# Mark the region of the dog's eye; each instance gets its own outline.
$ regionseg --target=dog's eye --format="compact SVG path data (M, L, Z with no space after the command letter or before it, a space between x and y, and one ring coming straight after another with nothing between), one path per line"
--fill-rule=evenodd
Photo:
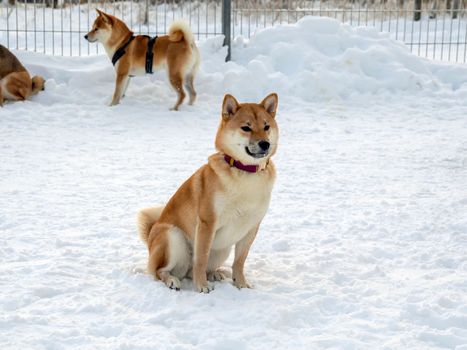
M246 132L249 132L253 130L248 126L244 126L240 128L242 129L242 130Z
M98 28L96 28L93 30L97 32L98 30Z
M269 130L270 128L269 124L268 126L267 124L264 128L265 131Z

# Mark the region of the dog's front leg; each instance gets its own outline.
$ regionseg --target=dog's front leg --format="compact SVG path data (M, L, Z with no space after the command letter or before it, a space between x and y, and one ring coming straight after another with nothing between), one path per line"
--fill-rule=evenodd
M232 268L232 274L233 284L240 289L243 288L250 288L252 287L248 284L244 275L244 264L248 255L251 246L255 238L259 228L259 224L254 228L241 240L235 245L235 255L234 262Z
M128 74L117 74L116 80L116 84L114 93L112 101L110 105L111 106L117 105L119 102L124 92L125 87L129 78Z
M195 286L199 292L208 293L214 288L207 282L207 268L210 251L215 232L214 231L214 223L200 218L200 220L195 238L194 250L193 273L193 281Z

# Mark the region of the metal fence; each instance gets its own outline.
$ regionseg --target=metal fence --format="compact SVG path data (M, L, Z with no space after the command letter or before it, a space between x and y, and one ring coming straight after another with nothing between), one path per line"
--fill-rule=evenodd
M221 1L215 1L157 1L153 0L133 1L111 1L53 0L26 0L26 2L16 1L12 4L4 4L0 11L0 42L11 48L30 50L56 55L79 56L103 52L102 46L89 44L83 37L89 30L96 16L96 8L121 18L137 34L157 35L166 34L171 22L179 18L187 19L198 40L210 36L221 35Z
M388 32L392 38L403 41L417 55L446 61L467 62L467 21L466 10L467 0L296 0L203 0L193 1L171 0L109 1L81 0L4 0L0 7L0 43L12 48L30 50L51 54L72 56L99 53L103 49L98 45L91 45L82 37L90 28L95 17L95 7L113 14L124 20L135 33L154 35L165 34L171 22L178 18L185 18L190 24L198 40L227 33L228 39L238 36L250 37L259 29L279 24L294 23L304 16L323 16L332 17L353 26L372 26L381 31Z

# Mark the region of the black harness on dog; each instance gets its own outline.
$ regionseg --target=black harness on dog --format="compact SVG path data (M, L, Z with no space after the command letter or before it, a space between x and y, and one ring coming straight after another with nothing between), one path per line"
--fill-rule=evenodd
M146 35L144 36L148 39L146 57L145 63L145 67L146 73L153 74L153 61L154 57L153 48L158 37L156 36L152 38ZM126 53L126 49L129 45L135 38L133 34L127 42L117 49L117 50L112 57L112 64L115 65L122 56Z
M153 56L154 58L153 48L158 37L156 36L153 38L148 37L150 36L146 36L148 39L146 57L146 61L145 65L146 73L152 74L153 72Z
M132 35L127 42L123 44L120 48L118 48L112 57L112 64L115 65L122 56L126 53L126 49L129 45L135 38L135 37L132 33Z

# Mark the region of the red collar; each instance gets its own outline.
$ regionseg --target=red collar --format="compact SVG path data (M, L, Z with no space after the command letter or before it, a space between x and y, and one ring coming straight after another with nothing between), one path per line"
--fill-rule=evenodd
M259 171L259 166L257 165L245 165L239 161L238 161L234 159L230 156L228 155L224 155L224 159L231 167L235 167L241 170L251 173L255 173Z

